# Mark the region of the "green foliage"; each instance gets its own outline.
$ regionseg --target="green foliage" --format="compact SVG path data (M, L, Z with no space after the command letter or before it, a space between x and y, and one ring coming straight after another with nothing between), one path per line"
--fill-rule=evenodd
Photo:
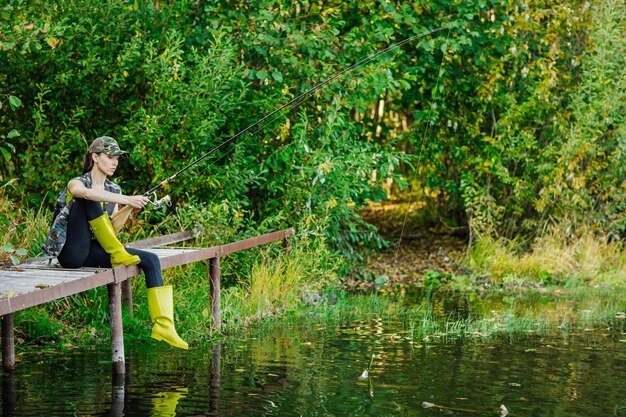
M0 153L5 161L10 161L11 157L10 152L15 152L15 147L9 142L6 140L17 138L20 134L16 129L12 129L12 130L4 135L4 132L0 132L0 149ZM2 109L4 105L4 102L8 101L11 110L14 110L22 105L21 101L18 97L11 95L6 95L4 99L0 99L0 109Z
M52 2L10 0L0 8L0 89L15 111L0 114L0 132L21 132L2 143L1 179L18 181L8 192L9 198L28 208L51 204L57 190L76 174L86 145L99 134L114 135L131 154L129 162L120 166L118 179L127 193L145 191L304 91L388 45L445 25L445 29L397 48L360 67L251 130L172 182L170 192L184 216L197 217L216 239L297 225L305 232L321 233L345 258L360 259L362 248L383 248L386 243L357 214L360 209L415 184L437 219L453 225L469 225L474 239L535 233L552 220L566 229L574 223L589 222L599 229L621 234L626 224L623 214L624 55L623 1L591 3L576 0L511 2L497 0L402 2L293 2L271 0L216 2L142 2L85 0ZM165 229L173 213L163 210L142 214L135 230L148 234Z
M626 41L623 19L626 7L623 1L609 1L598 4L593 8L589 44L582 65L582 78L580 87L573 96L571 101L572 119L562 145L555 153L556 161L547 175L545 188L541 190L538 206L543 213L561 219L563 225L573 231L585 225L616 235L623 235L626 230L626 223L624 197L625 182L626 96Z
M442 285L442 282L449 280L451 276L449 274L443 273L439 271L433 270L428 270L423 275L424 282L424 286L428 288L429 291L432 291L438 288Z
M536 191L542 186L540 172L552 162L552 147L565 129L568 113L563 108L575 86L578 68L570 63L579 60L583 44L573 36L582 32L588 12L574 2L558 3L536 1L523 4L498 2L477 4L463 3L448 39L440 39L432 43L432 50L439 55L439 60L431 63L431 76L413 89L416 103L429 103L429 107L415 108L415 118L431 125L412 141L425 152L420 163L427 187L439 191L439 203L446 211L443 217L452 220L463 214L475 237L527 231L534 226Z
M325 7L268 2L224 6L187 1L160 5L115 1L96 6L89 0L51 4L12 2L2 8L2 67L24 75L17 80L0 77L0 86L30 99L14 119L23 136L15 143L16 157L1 171L4 178L19 178L20 186L11 190L11 197L25 205L51 204L55 194L44 191L60 189L75 174L86 145L99 134L116 136L123 148L131 150L130 164L120 166L118 179L127 192L142 192L157 180L162 180L304 90L380 47L378 41L387 41L390 30L383 27L372 36L366 26L368 11L361 21L344 22L344 14L355 12L348 7ZM343 94L344 87L336 83L301 105L301 112L285 112L261 126L261 130L230 144L176 181L170 191L179 205L229 205L246 217L239 225L242 230L292 226L301 222L324 224L325 231L345 254L354 254L357 247L371 242L380 248L383 244L372 227L360 221L355 212L368 201L387 198L388 179L402 183L397 167L405 158L393 145L385 144L367 131L377 124L362 115L373 100L399 88L390 68L364 67L345 83L352 94ZM159 212L147 222L157 228L165 218ZM351 39L361 44L355 48L346 48Z
M27 255L26 249L22 248L17 248L19 249L14 248L12 244L4 244L0 246L0 265L5 262L5 258L9 259L13 265L17 265L20 263L19 256L23 256Z

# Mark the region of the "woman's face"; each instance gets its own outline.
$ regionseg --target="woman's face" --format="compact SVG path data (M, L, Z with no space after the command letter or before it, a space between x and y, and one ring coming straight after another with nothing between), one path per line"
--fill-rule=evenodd
M95 154L94 159L95 166L107 176L113 175L117 167L119 160L119 156L114 156L108 155L104 153Z

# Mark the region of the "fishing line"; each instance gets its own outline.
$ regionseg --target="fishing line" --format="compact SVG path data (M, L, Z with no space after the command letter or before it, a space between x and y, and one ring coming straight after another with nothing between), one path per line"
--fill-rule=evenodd
M282 117L286 113L279 113L272 119L252 132L244 139L226 151L218 157L212 160L210 164L208 164L203 168L196 172L201 175L204 172L214 164L219 161L223 159L227 156L232 153L244 144L248 140L256 135L256 134ZM172 193L174 193L185 186L191 181L187 180L182 184L172 190Z
M220 149L243 135L247 133L248 137L243 140L239 145L240 146L269 124L272 123L287 112L292 110L310 97L318 90L358 67L372 61L381 55L404 45L415 40L448 28L448 35L450 32L450 25L446 25L433 29L415 35L390 45L337 72L330 77L319 83L313 87L300 94L285 104L269 113L234 135L228 138L175 173L148 190L144 195L149 196L153 194L156 196L156 192L178 176L201 162ZM188 183L188 181L175 189L178 190Z
M439 66L437 79L435 85L433 97L425 127L424 128L420 144L416 168L411 183L415 182L417 175L417 171L420 165L424 146L425 139L429 129L433 112L435 93L437 92L440 81L443 64L447 54L449 38L450 38L451 29L448 25L448 32L445 41L445 49ZM409 203L405 213L398 242L394 259L393 265L397 265L399 253L401 247L410 208L413 205L414 195L411 195L409 199Z

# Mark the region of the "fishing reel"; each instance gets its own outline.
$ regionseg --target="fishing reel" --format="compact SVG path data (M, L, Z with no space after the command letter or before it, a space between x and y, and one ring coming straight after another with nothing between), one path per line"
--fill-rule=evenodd
M172 205L172 201L170 195L166 195L160 199L159 200L155 191L153 194L153 200L149 200L155 210L164 206L170 207Z

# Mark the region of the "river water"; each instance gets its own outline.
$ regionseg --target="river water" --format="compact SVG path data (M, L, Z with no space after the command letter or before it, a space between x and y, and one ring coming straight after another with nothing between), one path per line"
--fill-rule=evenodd
M587 417L626 416L626 329L589 329L515 338L502 336L485 339L468 337L415 339L408 334L406 322L388 317L330 321L310 319L277 323L255 333L229 335L218 345L197 345L187 352L169 348L166 344L149 341L126 344L127 374L121 379L112 377L109 346L59 353L49 351L21 353L15 374L3 374L1 411L3 416L448 416L522 416ZM368 376L363 375L370 365Z

